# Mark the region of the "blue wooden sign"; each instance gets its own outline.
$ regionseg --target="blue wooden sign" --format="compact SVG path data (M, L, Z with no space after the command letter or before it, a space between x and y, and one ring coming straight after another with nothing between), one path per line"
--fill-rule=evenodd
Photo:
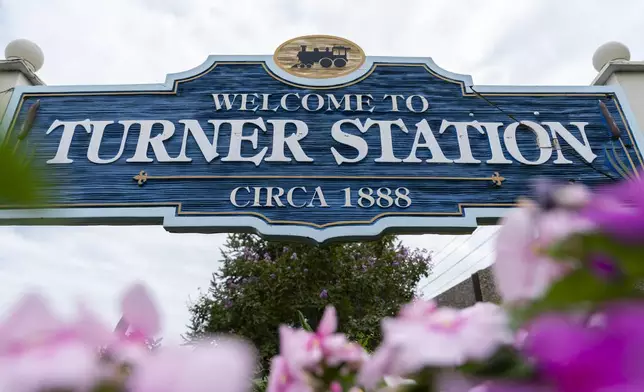
M642 164L641 137L622 91L613 87L526 87L474 86L470 77L447 72L427 58L366 57L357 44L334 36L308 36L292 40L279 47L274 56L213 56L196 69L169 77L163 85L17 87L1 129L9 129L0 138L30 152L35 163L51 169L51 180L57 185L47 205L36 207L0 206L0 224L162 224L167 230L181 232L255 231L270 237L298 237L317 242L374 237L386 232L435 232L472 231L478 224L492 223L505 214L527 190L532 178L543 176L595 186L622 177L634 176Z

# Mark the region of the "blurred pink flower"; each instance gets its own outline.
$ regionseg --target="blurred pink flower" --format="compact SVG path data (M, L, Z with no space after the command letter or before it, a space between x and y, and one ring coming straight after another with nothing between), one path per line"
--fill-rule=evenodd
M68 322L57 317L50 309L44 298L36 294L31 294L22 298L9 313L7 318L0 324L0 391L10 391L15 392L40 390L44 388L87 388L105 375L105 368L99 364L99 348L111 342L113 338L111 331L86 308L79 305L77 319Z
M486 382L468 390L468 392L558 392L554 387L537 383L523 383L508 381L496 381L492 382ZM622 391L626 392L630 391Z
M544 211L540 210L535 204L527 203L525 205L512 211L502 220L496 241L496 258L493 268L498 289L505 301L512 302L532 299L543 294L552 282L564 275L571 269L571 265L566 263L553 260L542 253L545 248L574 233L592 230L594 225L574 211L559 209Z
M281 326L279 330L280 342L280 354L293 372L298 374L304 369L310 369L316 367L321 361L323 356L320 338L316 334L300 329L295 329L285 326Z
M590 202L583 211L584 216L595 223L604 232L622 241L633 243L640 243L644 238L644 184L644 180L640 177L644 176L644 171L641 171L638 176L604 188L594 194Z
M462 310L450 308L439 308L427 313L425 317L387 319L383 320L383 344L361 370L359 377L361 385L372 388L386 376L409 376L427 367L451 367L461 365L470 360L484 360L495 353L500 346L513 343L513 335L508 326L508 318L504 311L496 305L487 303L480 303ZM423 309L422 302L414 305L413 309ZM426 308L430 309L430 304L426 303Z
M122 317L117 326L114 332L115 338L114 342L108 347L110 353L115 359L129 363L136 363L144 359L148 354L148 348L147 343L157 335L160 331L160 316L156 306L145 286L141 284L134 284L127 289L123 297L121 304Z
M255 354L249 345L240 340L228 338L219 338L212 342L204 342L194 347L187 347L165 348L147 356L144 360L134 366L127 386L131 392L209 392L215 390L219 392L245 392L250 391L255 364Z
M276 365L276 369L281 369L286 366L290 377L301 381L307 377L306 373L315 373L322 369L323 364L333 367L346 365L348 370L357 370L368 356L363 348L356 343L349 341L344 334L336 333L337 325L337 318L334 306L327 306L316 331L310 332L300 329L293 329L286 326L280 327L280 359ZM285 371L277 370L283 373Z
M123 319L127 322L129 327L128 336L133 340L139 340L143 341L153 337L160 332L160 316L157 309L146 288L141 284L135 284L128 289L123 298L121 308L122 306Z
M266 392L313 392L312 388L301 375L294 376L291 372L286 362L283 357L277 356L272 359L270 373Z
M403 305L399 313L399 318L408 319L423 319L431 314L438 309L438 308L435 302L431 300L427 301L420 298L416 298L410 303Z
M0 391L15 392L32 392L48 390L66 390L83 391L87 390L109 375L109 368L104 364L99 363L98 351L78 341L74 341L47 347L36 347L18 356L4 357L0 358Z
M633 391L644 391L644 353L642 349L644 342L644 305L640 302L620 302L609 304L589 323L585 318L573 317L567 314L544 314L530 324L524 349L536 363L542 377L555 385L557 391L566 392Z

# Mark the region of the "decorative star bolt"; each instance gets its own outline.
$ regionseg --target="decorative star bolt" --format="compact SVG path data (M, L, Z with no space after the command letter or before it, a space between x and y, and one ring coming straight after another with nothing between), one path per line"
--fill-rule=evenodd
M148 176L147 172L143 170L141 170L137 175L132 178L136 181L138 182L136 183L140 186L147 182Z
M491 178L492 182L497 186L502 186L502 182L506 179L504 177L500 176L499 172L494 172L494 174Z

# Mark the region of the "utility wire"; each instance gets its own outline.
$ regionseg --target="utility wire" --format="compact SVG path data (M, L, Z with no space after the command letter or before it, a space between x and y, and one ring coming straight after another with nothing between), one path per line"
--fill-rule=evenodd
M446 252L448 247L458 239L462 239L461 236L456 236L448 243L450 244L445 245L437 255L433 257L433 261L435 262L431 263L435 266L437 265L447 257L453 253L459 246L459 244L456 244L456 246L446 255L440 258L440 261L438 258L438 254L441 254ZM468 241L474 234L474 233L468 237L464 237L465 239L464 241L460 243L461 246L462 245Z
M444 271L437 276L435 277L422 287L421 290L425 289L425 288L445 274L451 270L469 256L477 250L489 242L492 238L496 236L498 230L493 233L485 240L483 241L470 252L463 257Z
M482 99L490 105L498 110L505 115L511 119L516 122L521 123L516 117L509 113L505 111L496 104L475 90L473 86L469 86L470 88L478 97ZM617 179L608 173L602 170L597 168L589 162L586 162L584 158L574 149L571 149L574 153L580 160L584 164L593 170L614 181ZM557 148L561 148L561 147L555 137L555 141Z
M440 289L435 291L437 296L453 287L453 283L457 280L458 280L461 275L462 277L462 274L456 277L450 281L446 284L442 285ZM492 249L482 257L475 262L469 269L470 271L472 270L483 261L493 254L494 250L495 249ZM472 254L471 252L470 255Z
M447 244L440 249L440 251L436 252L436 254L432 256L434 257L436 257L439 255L457 239L459 238L456 234Z
M474 233L468 237L465 238L465 240L453 248L448 254L444 256L439 260L432 264L435 267L442 263L445 260L450 256L456 252L460 247L464 245L474 237Z
M517 122L521 123L522 122L518 120L511 114L506 112L501 108L493 102L488 99L475 90L473 86L469 86L472 91L480 98L487 102L490 105L514 121Z

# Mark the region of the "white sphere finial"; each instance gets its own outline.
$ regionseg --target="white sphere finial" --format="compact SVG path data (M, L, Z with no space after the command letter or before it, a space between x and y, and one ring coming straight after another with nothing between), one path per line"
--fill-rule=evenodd
M599 72L606 64L612 61L621 60L630 61L630 52L627 46L619 42L609 42L600 46L595 52L592 60L594 68Z
M39 70L44 65L44 55L40 47L31 41L24 39L17 39L8 44L5 49L5 58L9 60L12 59L21 59L27 62L32 67L34 72Z

